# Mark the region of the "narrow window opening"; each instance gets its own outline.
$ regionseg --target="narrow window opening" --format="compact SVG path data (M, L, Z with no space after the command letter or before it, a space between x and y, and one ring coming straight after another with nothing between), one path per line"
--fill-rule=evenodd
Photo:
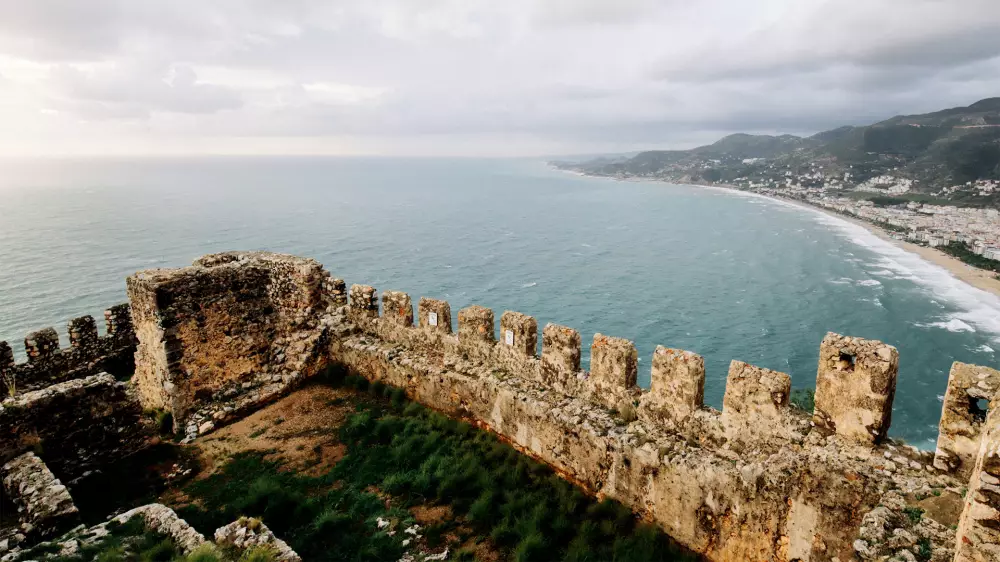
M984 398L969 397L969 406L968 411L974 422L982 423L985 422L989 405L989 401Z
M851 354L840 352L839 359L841 370L848 371L853 371L855 364L855 356Z

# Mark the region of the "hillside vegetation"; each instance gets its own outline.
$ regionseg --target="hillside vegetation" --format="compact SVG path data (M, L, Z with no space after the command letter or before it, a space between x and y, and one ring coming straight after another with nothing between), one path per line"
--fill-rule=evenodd
M943 188L982 179L1000 179L1000 98L989 98L965 107L958 107L921 115L901 115L867 126L847 126L818 133L809 137L736 134L727 136L712 144L688 150L648 151L627 159L604 158L566 166L588 173L617 176L655 176L677 179L724 181L746 174L749 159L765 159L776 168L802 170L819 163L830 173L842 175L848 172L854 184L887 174L915 180L914 191L934 194Z

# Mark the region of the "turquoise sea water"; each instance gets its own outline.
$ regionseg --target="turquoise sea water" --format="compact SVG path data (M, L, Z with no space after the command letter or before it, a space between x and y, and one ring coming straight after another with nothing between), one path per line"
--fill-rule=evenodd
M891 433L923 447L933 446L948 369L954 359L998 367L994 349L1000 349L1000 299L966 286L942 270L881 241L860 228L816 212L757 197L713 189L579 177L549 169L543 162L522 160L428 160L300 158L217 158L207 159L0 162L0 337L18 347L26 332L54 324L65 338L65 321L125 300L124 277L138 269L185 265L201 254L232 249L264 249L316 257L334 275L355 282L449 300L454 311L470 304L516 310L581 330L586 345L595 332L633 339L640 353L640 384L648 385L650 356L656 344L693 350L707 358L706 402L720 408L728 364L732 358L791 373L794 387L813 387L820 341L827 331L883 340L900 348L901 366Z

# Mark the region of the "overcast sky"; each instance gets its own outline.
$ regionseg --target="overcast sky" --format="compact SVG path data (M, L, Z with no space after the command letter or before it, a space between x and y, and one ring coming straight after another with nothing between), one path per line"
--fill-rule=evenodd
M802 133L948 107L1000 95L1000 0L158 0L0 0L0 155L268 153L434 155L545 155L696 146L732 132Z

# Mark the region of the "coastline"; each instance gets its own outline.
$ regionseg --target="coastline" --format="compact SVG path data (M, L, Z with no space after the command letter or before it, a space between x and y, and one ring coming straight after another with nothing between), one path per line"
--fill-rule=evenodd
M637 178L617 178L606 176L599 176L573 172L585 176L628 182L651 182L676 185L687 185L695 187L712 188L760 197L794 205L810 210L820 212L830 217L842 220L863 228L884 241L897 247L947 271L950 275L972 287L991 294L1000 298L1000 280L996 279L993 272L973 267L950 255L936 249L893 238L888 232L878 226L860 219L831 212L827 209L800 200L777 197L738 189L729 185L715 184L716 185L671 182L665 180Z
M976 288L1000 297L1000 281L995 278L993 272L973 267L952 256L934 248L919 245L903 240L899 240L892 237L884 230L873 224L859 219L853 218L830 212L826 209L801 202L782 199L789 202L822 212L830 216L850 222L867 230L881 239L894 245L903 250L917 255L923 259L946 270L954 277Z

